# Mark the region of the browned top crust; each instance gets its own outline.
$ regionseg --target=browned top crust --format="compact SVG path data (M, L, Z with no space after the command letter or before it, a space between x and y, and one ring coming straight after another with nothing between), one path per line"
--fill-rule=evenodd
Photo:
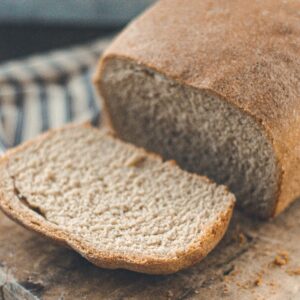
M262 1L230 0L211 1L207 0L162 0L136 20L131 23L107 50L97 72L96 81L100 79L100 74L104 67L106 59L118 56L134 60L188 85L213 92L252 116L264 128L272 143L281 169L281 181L278 202L273 214L278 213L300 194L300 47L300 0L266 0Z

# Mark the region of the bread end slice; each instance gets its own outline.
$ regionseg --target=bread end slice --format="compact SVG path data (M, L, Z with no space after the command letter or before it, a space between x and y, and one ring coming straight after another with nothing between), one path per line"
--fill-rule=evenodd
M25 227L61 244L70 247L94 264L100 267L114 269L121 268L149 274L169 274L190 266L204 258L215 246L223 236L230 220L235 199L224 186L218 186L205 178L182 171L172 162L163 162L160 157L120 141L98 130L85 126L73 126L51 131L8 152L0 161L0 207L8 216Z

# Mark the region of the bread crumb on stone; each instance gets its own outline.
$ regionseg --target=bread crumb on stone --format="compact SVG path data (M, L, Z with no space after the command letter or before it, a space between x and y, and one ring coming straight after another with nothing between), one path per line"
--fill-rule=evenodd
M296 275L300 276L300 267L296 268L287 270L287 273L290 275L294 275L298 276Z
M257 286L261 286L263 282L262 277L262 276L260 273L256 279L255 278L254 285Z
M273 261L273 264L278 266L282 266L287 264L289 260L289 256L287 252L286 251L283 251L279 252L276 256Z
M173 297L174 296L174 292L173 294L172 290L169 290L167 294L168 294L168 297L169 299Z
M229 289L227 285L225 285L223 289L223 292L224 294L228 294L229 293Z
M243 245L242 244L246 243L247 239L244 233L242 232L240 232L238 236L238 237L239 244Z

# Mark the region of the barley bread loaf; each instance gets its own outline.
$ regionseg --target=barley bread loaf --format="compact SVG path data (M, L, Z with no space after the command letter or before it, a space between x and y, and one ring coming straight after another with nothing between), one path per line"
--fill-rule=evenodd
M267 0L261 1L227 0L214 1L206 0L165 0L159 2L135 20L120 34L103 55L95 75L95 84L101 95L106 113L106 124L111 127L120 138L160 154L166 159L175 159L180 166L190 171L207 175L219 183L226 184L237 195L237 204L247 212L262 218L272 217L279 213L300 195L300 12L300 1Z
M227 191L226 187L217 185L206 178L183 171L171 161L163 162L160 157L120 141L102 131L86 126L72 126L49 132L8 152L0 161L0 207L9 216L26 227L62 244L71 247L97 266L108 268L123 268L145 273L162 274L171 273L194 264L206 256L222 237L230 220L234 203L234 196Z

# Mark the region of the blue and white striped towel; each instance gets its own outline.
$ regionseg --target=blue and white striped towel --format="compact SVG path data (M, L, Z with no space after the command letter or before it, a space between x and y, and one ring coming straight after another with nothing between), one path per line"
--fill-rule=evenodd
M103 39L86 45L65 50L57 51L43 55L35 56L25 60L7 63L0 65L0 155L8 148L15 146L24 141L29 139L50 128L55 128L69 122L79 122L90 121L94 124L99 123L100 111L96 95L91 82L91 75L101 53L109 41L109 39Z

